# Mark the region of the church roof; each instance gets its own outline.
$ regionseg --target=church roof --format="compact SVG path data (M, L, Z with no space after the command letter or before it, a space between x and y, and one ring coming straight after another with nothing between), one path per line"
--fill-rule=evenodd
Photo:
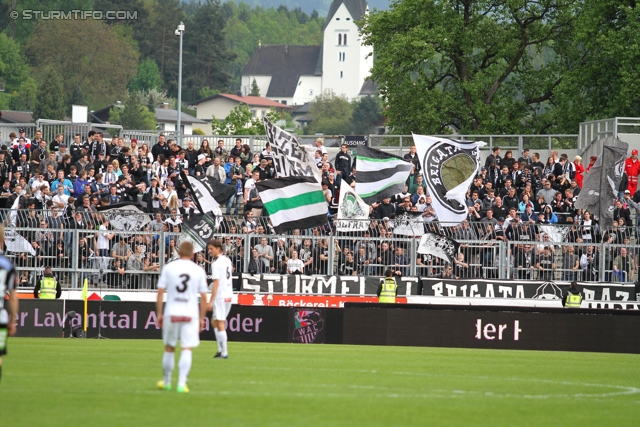
M368 4L366 0L334 0L331 5L328 13L326 22L328 23L333 17L342 3L344 3L352 18L355 21L362 19L366 11Z
M279 45L265 45L258 47L243 70L242 75L249 76L261 75L272 76L266 97L292 97L295 92L300 76L318 75L317 70L318 63L321 62L321 46Z

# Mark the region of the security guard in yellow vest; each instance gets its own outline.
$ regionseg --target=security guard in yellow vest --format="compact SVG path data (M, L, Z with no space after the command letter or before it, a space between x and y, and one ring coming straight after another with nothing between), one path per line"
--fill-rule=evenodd
M45 299L56 299L60 298L61 294L61 286L56 279L53 274L52 269L49 265L44 270L44 275L36 285L34 289L34 298Z
M393 277L392 269L387 269L385 272L385 277L384 282L380 284L377 293L380 303L396 303L397 286Z
M563 306L569 308L580 308L582 300L582 296L577 288L577 282L573 281L570 285L568 292L564 295L563 300Z

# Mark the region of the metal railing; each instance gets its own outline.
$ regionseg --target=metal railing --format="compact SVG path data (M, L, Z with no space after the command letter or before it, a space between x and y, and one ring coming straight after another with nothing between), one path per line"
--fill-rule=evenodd
M344 233L319 229L297 230L287 235L273 235L267 227L250 226L248 231L230 218L214 236L222 240L225 253L232 260L236 273L292 273L291 268L299 263L288 261L298 259L304 264L300 273L311 275L382 275L388 267L403 276L439 277L447 264L443 259L416 253L420 237L402 236L386 230L382 222L372 220L368 231ZM14 262L19 273L21 287L32 287L45 266L51 266L66 288L78 288L86 277L94 287L102 284L114 288L154 289L161 267L177 257L176 249L186 234L163 227L154 231L148 226L141 230L97 230L99 213L86 213L89 225L84 229L50 228L42 222L40 227L7 227L7 233L16 232L29 245L17 246L13 240L6 253ZM632 229L627 230L635 243L626 244L605 242L571 242L565 237L554 241L545 238L545 232L537 230L508 242L481 235L488 223L469 226L431 223L430 229L457 239L461 246L454 267L454 275L464 278L539 280L576 280L596 282L629 282L634 280L640 245ZM205 251L196 256L199 264L207 266L211 261ZM30 217L47 222L43 211L31 211ZM619 258L625 249L633 260L623 261ZM472 234L460 231L472 229Z

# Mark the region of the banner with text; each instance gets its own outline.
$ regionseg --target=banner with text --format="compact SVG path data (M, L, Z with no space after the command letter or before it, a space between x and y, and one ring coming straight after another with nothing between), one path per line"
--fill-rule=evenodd
M379 277L349 276L314 276L267 274L259 275L243 274L241 292L246 293L290 294L299 295L376 295L378 287L385 278ZM396 277L398 288L397 295L400 297L418 295L419 277Z
M422 295L429 296L454 297L503 298L538 299L562 299L563 295L569 288L569 282L493 280L451 280L435 278L422 278ZM635 284L596 283L578 282L578 287L585 300L624 301L635 301Z

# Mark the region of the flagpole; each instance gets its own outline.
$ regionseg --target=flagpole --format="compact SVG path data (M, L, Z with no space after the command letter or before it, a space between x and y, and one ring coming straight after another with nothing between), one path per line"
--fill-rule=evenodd
M85 277L83 287L82 295L84 302L83 328L84 332L84 337L86 338L87 325L88 301L87 295L88 291L88 279L89 278Z

